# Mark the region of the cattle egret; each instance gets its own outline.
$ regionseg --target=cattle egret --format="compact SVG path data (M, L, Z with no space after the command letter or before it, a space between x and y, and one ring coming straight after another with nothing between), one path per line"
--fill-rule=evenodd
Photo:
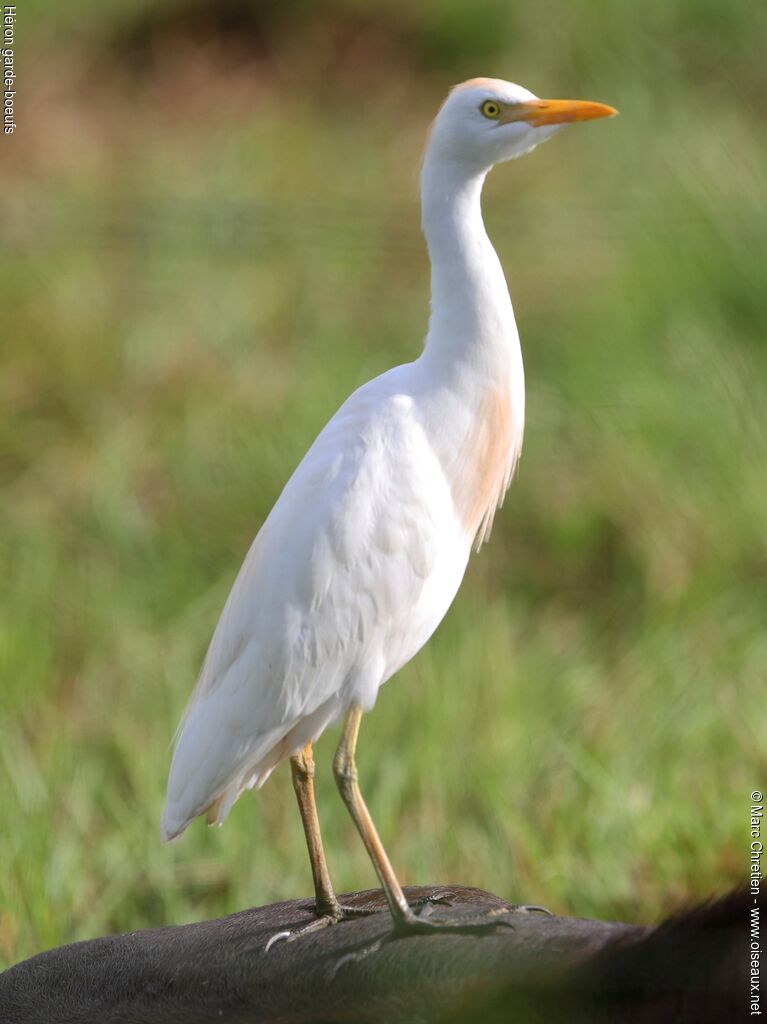
M527 153L568 123L615 115L613 107L585 101L543 100L516 84L478 77L453 88L435 119L425 155L421 179L422 223L431 261L431 315L424 349L416 361L393 368L355 391L322 430L293 474L253 542L226 603L181 725L171 767L161 833L166 840L179 835L196 816L205 814L209 823L223 823L242 790L260 787L283 759L289 758L315 884L317 927L349 915L336 898L325 860L314 796L312 745L329 725L346 718L333 766L336 783L375 867L398 930L428 930L439 925L414 912L407 902L361 794L354 760L362 715L373 708L379 688L416 654L437 628L459 588L471 550L485 541L510 481L522 446L525 398L522 355L504 273L483 225L479 198L491 166Z

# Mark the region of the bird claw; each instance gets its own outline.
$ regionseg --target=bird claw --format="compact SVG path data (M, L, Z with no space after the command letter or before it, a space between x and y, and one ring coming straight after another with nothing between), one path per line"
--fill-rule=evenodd
M274 934L267 942L264 951L267 952L275 945L283 941L290 941L291 937L293 933L287 929Z

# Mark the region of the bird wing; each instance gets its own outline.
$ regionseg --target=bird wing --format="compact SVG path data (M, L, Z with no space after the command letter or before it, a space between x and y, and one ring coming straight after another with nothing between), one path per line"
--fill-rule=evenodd
M170 773L166 814L176 833L235 782L237 790L229 805L244 785L258 785L280 758L294 751L278 748L298 722L320 712L319 731L341 714L353 699L372 707L378 687L423 645L441 620L460 582L469 549L445 588L439 569L440 538L451 534L444 550L455 550L453 501L444 475L402 382L408 368L398 367L355 392L323 430L290 479L250 549L225 606L184 719Z

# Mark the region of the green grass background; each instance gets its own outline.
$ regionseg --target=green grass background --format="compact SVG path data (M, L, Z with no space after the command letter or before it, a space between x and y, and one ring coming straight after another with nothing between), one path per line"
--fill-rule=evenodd
M571 129L531 156L495 172L487 188L486 221L507 270L526 356L529 412L523 461L489 545L472 562L458 600L432 642L382 693L360 736L362 786L403 883L465 883L572 914L654 921L671 908L735 884L747 874L749 792L765 785L767 414L767 176L763 52L767 16L760 2L495 2L222 4L219 19L199 3L36 3L17 8L17 134L1 140L0 539L0 960L7 964L51 945L118 930L189 921L310 893L310 874L286 768L256 797L243 796L222 831L197 823L173 846L157 838L171 738L232 579L253 536L309 442L352 387L419 352L427 315L428 268L418 226L417 170L427 124L450 83L480 73L516 79L542 95L583 96L617 105L620 119ZM332 872L340 891L374 885L373 872L331 783L332 734L317 746L320 808Z

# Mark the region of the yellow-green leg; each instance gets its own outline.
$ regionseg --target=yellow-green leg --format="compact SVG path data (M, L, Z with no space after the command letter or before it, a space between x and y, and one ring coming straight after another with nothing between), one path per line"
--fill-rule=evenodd
M342 918L342 910L334 892L326 861L316 806L314 786L315 765L313 759L312 744L308 743L302 751L290 759L293 785L296 795L309 853L316 898L316 908L318 916Z
M408 903L378 834L359 787L355 756L362 714L361 706L354 704L348 711L341 739L333 763L334 776L342 797L361 836L380 881L394 920L395 931L400 933L441 931L458 932L485 932L503 924L510 924L506 911L491 911L477 921L436 921L416 914ZM309 852L315 890L317 919L297 930L278 932L268 941L267 950L278 941L292 941L302 935L350 917L376 913L376 908L347 908L339 903L331 883L324 852L314 794L314 767L312 745L308 744L301 753L291 758L292 776ZM444 893L425 901L426 905L444 901L450 894Z
M342 736L333 763L334 776L342 797L362 838L382 886L396 924L418 920L408 904L363 798L359 787L355 756L362 713L361 706L354 704L347 714Z
M352 705L347 715L342 736L334 761L334 773L339 790L363 840L386 896L394 921L395 931L404 933L441 931L458 932L484 932L493 930L499 925L511 925L507 911L485 913L480 920L451 922L433 920L415 913L408 903L384 848L360 790L355 759L356 748L363 711L359 705ZM435 902L443 902L448 894L441 894ZM427 900L424 906L428 907L435 901ZM541 908L514 908L523 910Z
M302 751L290 759L293 785L296 795L309 854L315 892L316 920L295 930L279 932L272 936L267 944L266 950L279 941L292 941L300 936L339 922L348 918L364 916L377 912L377 908L342 906L336 897L329 873L322 840L316 804L314 785L315 766L313 758L312 744L308 743Z

